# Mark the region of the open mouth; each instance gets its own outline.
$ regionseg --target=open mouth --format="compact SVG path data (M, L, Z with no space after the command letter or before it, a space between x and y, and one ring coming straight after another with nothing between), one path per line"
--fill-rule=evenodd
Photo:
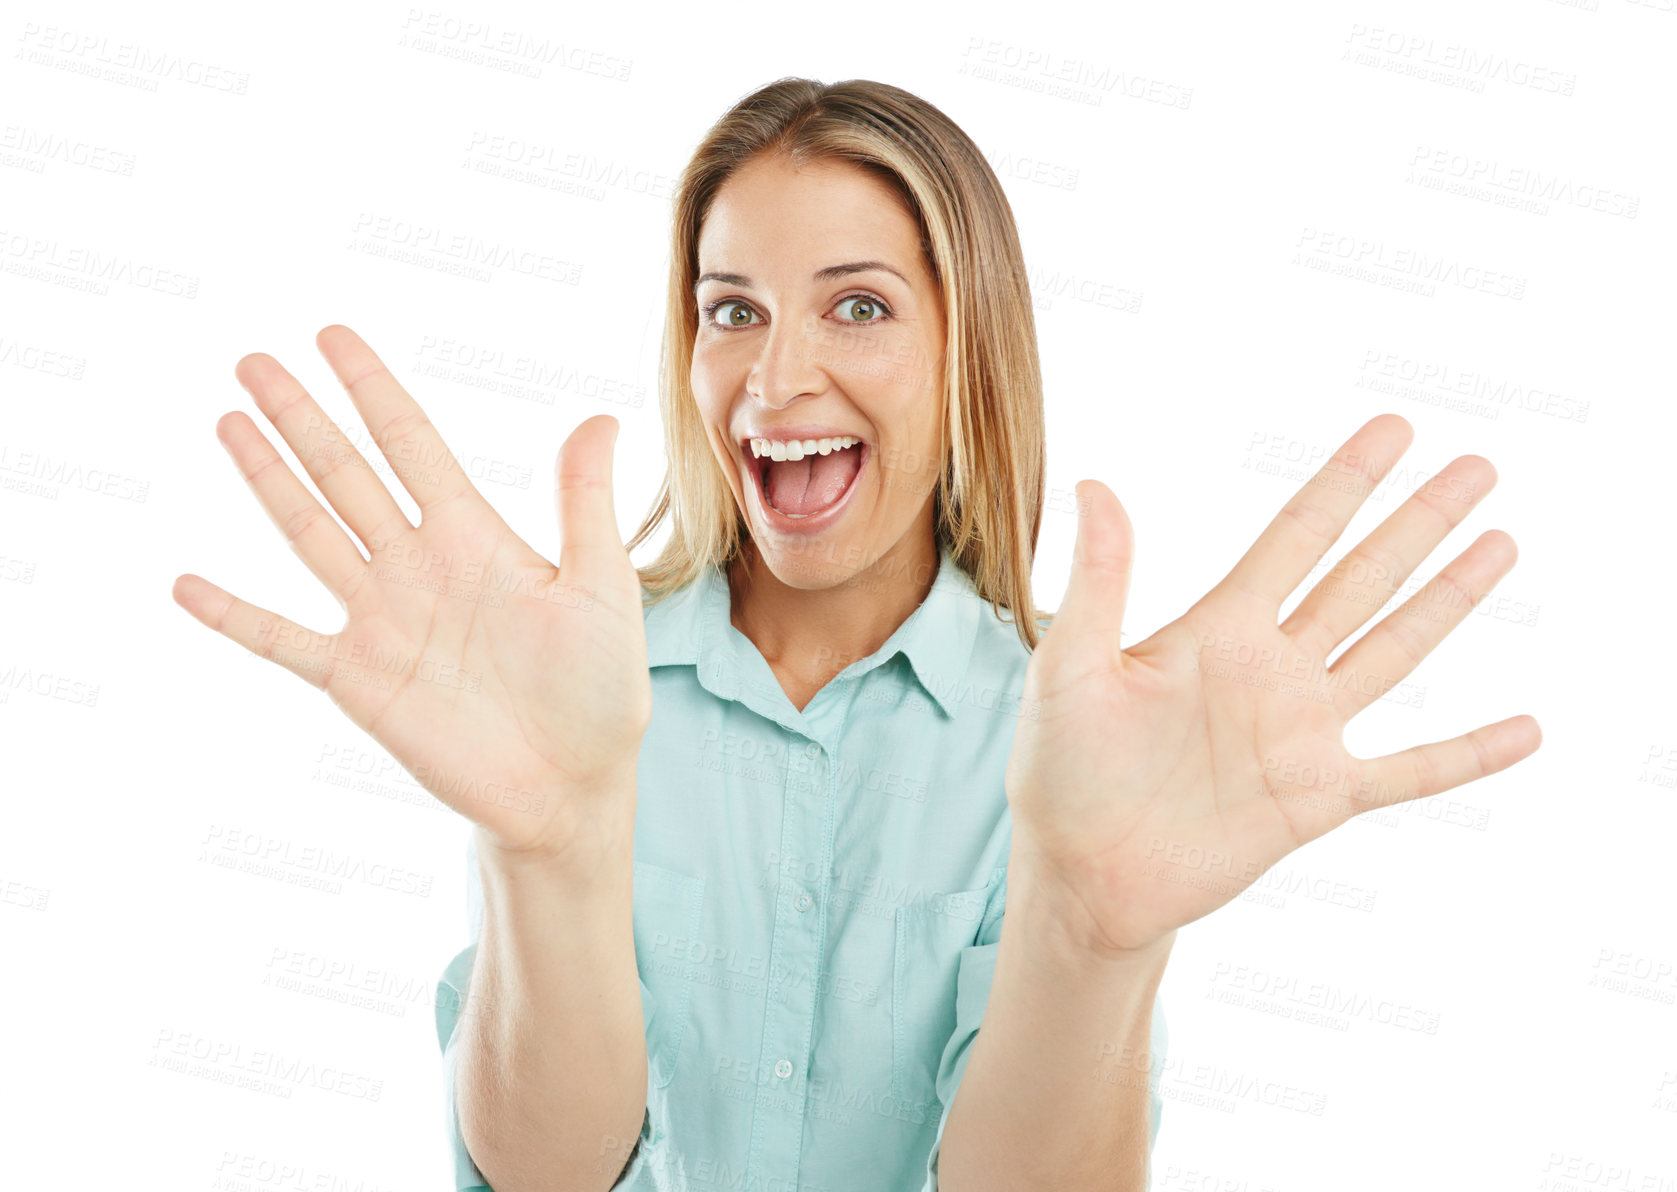
M815 524L799 527L809 529L823 523L846 503L865 465L868 449L865 441L858 439L850 446L830 445L826 453L816 452L795 460L790 458L776 460L767 454L746 460L757 484L760 501L765 512L793 522L810 522ZM743 446L749 457L751 445L748 440Z

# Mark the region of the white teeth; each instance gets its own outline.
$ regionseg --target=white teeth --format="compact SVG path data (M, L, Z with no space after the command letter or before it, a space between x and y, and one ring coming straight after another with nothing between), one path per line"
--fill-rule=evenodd
M836 436L827 438L781 441L759 438L749 440L751 451L754 458L768 457L777 461L798 460L808 455L829 454L833 451L857 445L861 440L854 436Z

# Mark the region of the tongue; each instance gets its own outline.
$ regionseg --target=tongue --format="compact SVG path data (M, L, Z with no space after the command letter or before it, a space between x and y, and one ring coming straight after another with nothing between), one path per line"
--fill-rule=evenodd
M859 469L860 447L835 449L828 455L807 455L799 461L769 462L766 488L770 503L782 513L807 516L831 507L844 493Z

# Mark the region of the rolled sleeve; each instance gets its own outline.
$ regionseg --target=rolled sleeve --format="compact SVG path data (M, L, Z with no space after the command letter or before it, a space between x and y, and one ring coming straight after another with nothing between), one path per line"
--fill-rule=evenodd
M493 1191L469 1154L460 1129L455 1099L458 1052L455 1030L461 1007L465 1003L477 946L475 942L452 959L439 981L436 1001L438 1037L442 1052L446 1131L451 1141L454 1184L457 1192Z
M964 948L960 954L957 981L957 1026L943 1052L936 1079L936 1089L942 1108L934 1141L927 1160L927 1173L922 1192L938 1192L938 1163L942 1139L952 1104L965 1071L972 1044L982 1020L994 974L999 943Z
M993 910L987 913L976 944L961 950L957 980L956 1026L942 1054L935 1085L942 1108L934 1141L927 1159L926 1179L919 1192L938 1192L938 1163L944 1130L975 1039L985 1013L996 966L1006 888L1004 876ZM1151 1154L1158 1135L1162 1112L1159 1084L1168 1037L1161 1000L1156 996L1151 1019L1148 1065L1149 1111L1149 1152L1145 1187L1151 1187Z

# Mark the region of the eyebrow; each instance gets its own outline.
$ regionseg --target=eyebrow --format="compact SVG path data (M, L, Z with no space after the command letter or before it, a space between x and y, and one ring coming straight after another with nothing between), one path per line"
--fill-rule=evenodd
M856 273L876 270L887 272L897 277L906 284L912 284L899 270L884 261L870 260L828 266L815 272L811 279L817 283L833 280ZM751 287L755 284L746 275L724 272L708 272L700 275L695 282L695 290L707 280L719 281L726 284Z

